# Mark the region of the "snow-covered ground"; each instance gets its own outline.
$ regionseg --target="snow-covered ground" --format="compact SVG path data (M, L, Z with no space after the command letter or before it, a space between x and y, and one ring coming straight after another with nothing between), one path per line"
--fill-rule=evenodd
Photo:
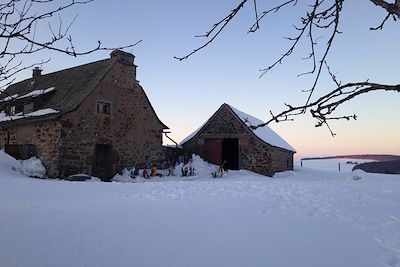
M272 179L246 171L231 171L221 179L212 179L210 173L214 168L196 159L194 163L198 175L185 178L178 177L150 179L132 183L75 182L35 179L24 176L19 163L0 151L0 266L336 266L400 266L400 175L384 175L344 172L306 167L296 167L294 172L280 173ZM352 177L362 177L358 181Z
M341 172L345 172L348 173L352 171L353 167L357 164L359 164L368 162L372 162L375 160L363 159L353 159L341 158L338 158L334 159L329 159L307 160L303 160L303 167L305 167L313 169L323 170L338 171L339 169L339 163ZM300 166L301 164L299 160L294 163Z

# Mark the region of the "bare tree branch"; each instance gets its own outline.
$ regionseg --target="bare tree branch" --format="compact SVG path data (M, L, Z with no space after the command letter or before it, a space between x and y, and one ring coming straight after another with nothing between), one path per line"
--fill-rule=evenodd
M304 15L300 18L300 22L294 29L296 33L294 36L286 38L291 44L272 64L260 70L262 77L280 64L293 53L302 41L308 41L309 45L309 52L303 60L311 60L312 66L310 70L303 73L298 74L298 76L307 75L313 75L313 81L311 85L308 89L301 91L307 93L306 99L303 105L297 106L286 104L287 109L275 115L271 112L271 119L265 123L255 126L255 128L262 127L273 121L277 122L293 120L295 116L306 113L309 108L312 116L317 119L317 127L324 125L328 127L332 135L335 135L327 122L333 120L344 120L357 119L356 115L351 115L337 116L333 115L337 107L347 102L360 95L374 91L383 91L400 92L399 85L388 85L376 83L364 82L349 83L342 85L331 71L326 61L337 36L340 32L339 29L344 0L310 0L308 1L301 1L307 10ZM241 1L239 5L234 9L225 17L214 25L206 34L201 36L209 39L206 43L185 56L181 57L174 57L180 60L184 60L208 46L215 38L219 36L224 29L244 6L247 1ZM254 11L256 12L255 21L248 32L256 32L260 27L260 21L270 14L279 12L282 8L291 6L293 8L298 7L300 1L294 0L283 0L279 3L272 4L272 7L268 8L257 15L257 0L253 0ZM369 28L372 30L382 30L384 25L391 16L395 22L400 18L400 0L395 0L391 3L383 0L364 0L384 9L387 14L379 26ZM320 97L316 100L312 100L314 95L317 90L318 83L325 67L336 87L336 88L329 93ZM326 41L323 46L319 46L314 37L316 32L322 33L326 36Z
M259 20L257 6L257 0L253 0L254 9L255 15L255 21L256 19L255 26L254 24L255 30L256 30L260 28L259 24Z
M249 32L256 32L259 28L259 23L264 17L270 13L274 12L274 13L278 12L281 8L292 3L294 7L296 5L298 1L296 0L290 0L283 3L268 10L261 12L261 13L256 19L255 23L250 27ZM256 0L255 1L256 3Z
M335 135L329 126L328 121L333 120L340 120L344 119L349 120L358 118L355 114L350 115L336 116L333 115L336 108L362 94L381 91L400 93L400 84L394 85L390 85L367 82L357 82L353 83L348 83L339 86L327 94L322 96L316 100L305 105L296 106L286 105L288 108L276 115L271 112L272 117L265 123L253 126L254 129L265 126L272 122L279 122L291 120L296 116L303 113L304 108L310 109L311 116L317 119L316 127L327 125L333 137Z
M217 38L219 35L229 23L238 13L240 9L242 9L247 0L244 0L240 2L238 6L234 9L226 16L221 20L214 24L212 28L207 32L206 33L201 35L197 35L196 37L202 37L209 38L209 40L201 46L195 49L190 53L182 57L177 57L175 56L174 58L179 60L180 61L187 59L194 54L203 49L213 42L215 38Z
M389 14L397 16L397 18L400 18L400 1L398 0L395 1L395 3L388 3L387 1L381 0L370 0L371 2L377 6L379 6L386 10Z
M76 15L65 27L62 18L62 13L66 10L78 5L84 5L92 2L94 0L66 0L58 7L52 8L53 4L57 4L60 1L52 0L10 0L0 3L0 92L9 85L15 81L14 76L19 72L38 65L38 63L25 66L21 57L44 50L53 51L75 57L92 53L101 50L108 50L121 49L136 46L140 41L128 45L115 48L104 47L100 41L90 49L82 50L77 49L69 32L71 27L75 21ZM36 33L37 27L46 28L42 26L47 23L48 32L48 36L43 36L39 39ZM58 16L58 22L55 28L50 22L50 19L55 16Z
M370 30L382 30L384 25L391 15L389 12L386 17L385 17L380 25L376 27L370 27Z

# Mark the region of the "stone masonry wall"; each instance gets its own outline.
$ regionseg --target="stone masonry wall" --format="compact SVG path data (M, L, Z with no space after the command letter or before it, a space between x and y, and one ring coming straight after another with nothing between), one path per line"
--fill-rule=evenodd
M38 122L26 124L17 124L13 126L4 127L0 131L0 145L3 149L7 143L8 134L10 139L10 144L16 144L20 145L25 144L30 144L34 145L37 157L42 161L47 171L47 176L52 177L58 177L59 155L59 151L58 147L61 133L61 124L56 121L46 121L42 122Z
M66 116L63 122L61 149L61 168L63 176L75 173L81 173L94 174L95 156L95 150L96 144L110 144L112 149L112 170L113 174L123 169L129 163L142 167L147 163L158 161L162 148L162 133L163 127L153 111L145 93L135 78L135 67L132 65L116 64L92 93L86 99L76 111ZM111 114L105 114L97 113L96 106L98 101L106 102L111 104Z
M272 176L275 172L293 169L293 153L289 151L271 146L263 142L252 134L248 128L243 125L227 106L223 106L211 119L207 126L203 129L199 135L183 145L188 154L194 153L199 155L204 158L205 154L204 139L211 138L239 138L239 168L246 169L269 176Z

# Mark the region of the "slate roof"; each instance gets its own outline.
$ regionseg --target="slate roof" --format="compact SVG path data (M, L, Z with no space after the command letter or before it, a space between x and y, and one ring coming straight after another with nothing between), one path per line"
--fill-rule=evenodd
M206 121L206 122L195 131L191 134L181 141L179 145L182 145L200 134L202 130L206 127L219 112L223 108L228 108L241 123L246 126L246 128L260 140L265 143L272 146L284 149L289 151L296 152L296 150L290 145L281 137L270 128L267 126L261 127L254 130L251 126L255 126L264 123L260 120L231 106L225 103Z
M18 96L30 95L34 95L35 91L44 92L48 91L46 99L39 109L45 109L50 108L58 111L57 115L59 116L76 110L85 99L96 87L102 80L111 68L117 63L113 63L111 59L102 60L82 65L39 76L39 77L27 79L23 81L10 85L4 92L0 94L0 105L6 105L11 98L18 100ZM157 119L165 130L169 127L162 123L155 112L150 102L146 96L148 103L155 115ZM31 121L38 118L25 118L17 120L20 122ZM54 113L49 115L42 116L44 120L48 117L54 117ZM130 54L119 50L118 53L125 53L134 56ZM10 122L0 122L0 124L8 123ZM111 55L117 51L116 49Z
M44 104L43 108L52 108L60 112L59 114L63 114L75 110L97 85L111 68L112 66L109 59L105 59L87 64L47 74L35 78L31 78L11 85L2 93L0 95L0 101L14 95L24 95L37 90L44 90L55 86L54 92L48 93L52 95Z

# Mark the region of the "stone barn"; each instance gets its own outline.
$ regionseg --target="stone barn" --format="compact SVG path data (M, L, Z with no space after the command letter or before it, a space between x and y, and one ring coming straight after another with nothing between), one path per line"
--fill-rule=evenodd
M136 79L136 66L134 62L134 55L115 49L110 58L44 75L39 68L35 68L31 78L9 86L0 96L0 147L13 156L22 159L35 155L44 163L49 177L64 177L74 174L88 174L107 180L130 163L142 167L146 164L158 161L162 152L162 133L167 127L160 121L144 91Z
M219 165L225 162L224 168L229 169L245 169L269 176L273 176L277 172L285 171L293 169L293 156L296 150L271 129L267 126L253 130L251 126L257 125L264 122L247 114L227 104L223 104L211 117L207 122L203 124L200 128L183 140L180 144L187 153L194 153L199 155L208 162Z

